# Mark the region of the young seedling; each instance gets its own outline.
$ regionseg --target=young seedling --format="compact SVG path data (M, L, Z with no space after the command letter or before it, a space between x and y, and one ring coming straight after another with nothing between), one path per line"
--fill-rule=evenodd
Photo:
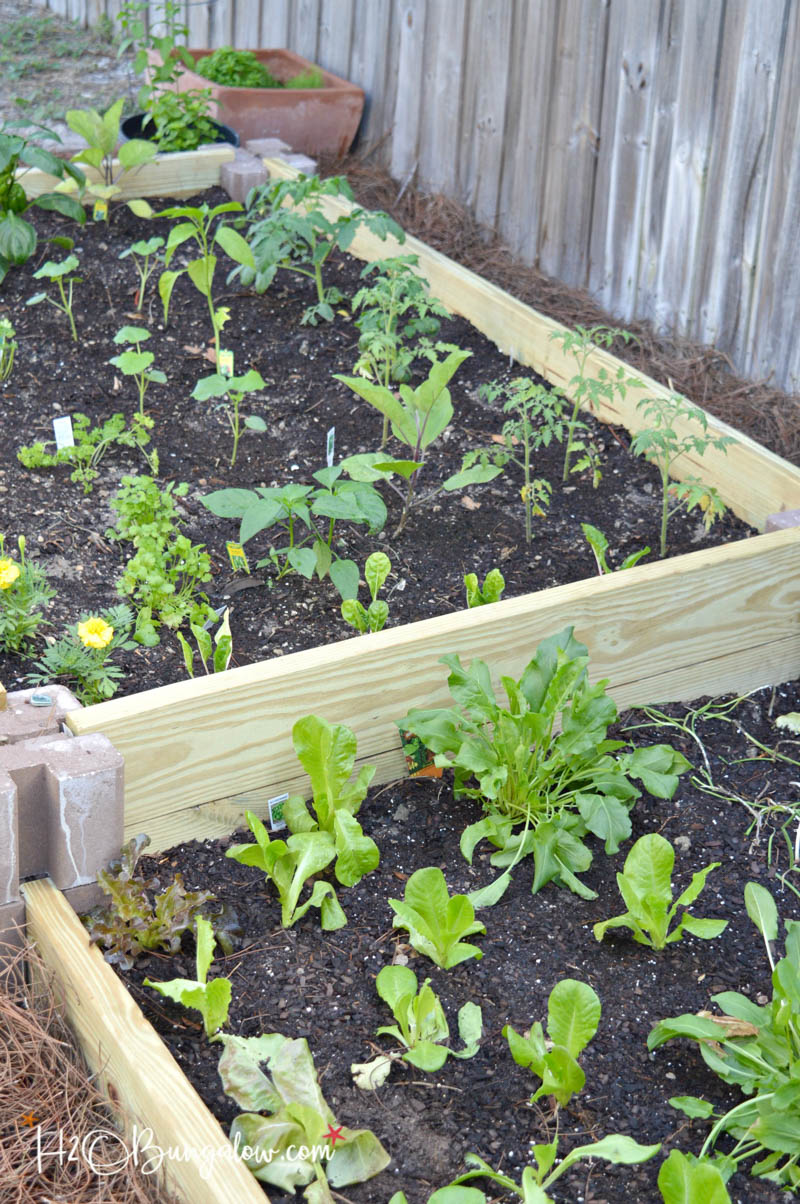
M602 531L588 523L582 523L581 528L585 538L593 551L599 575L604 575L614 571L608 564L606 554L609 548L609 541ZM647 546L642 549L628 555L620 564L617 571L621 571L631 568L643 558L650 553L651 549Z
M685 931L704 939L711 939L721 933L728 924L725 920L698 919L685 910L676 927L670 932L670 927L680 907L688 907L701 893L707 877L721 863L713 863L693 875L692 882L673 902L671 877L674 864L674 849L668 840L654 832L638 839L628 853L623 872L616 875L619 890L628 909L625 914L594 924L594 935L599 942L610 928L628 927L632 930L635 941L657 950L665 948L667 944L680 940Z
M389 617L389 607L387 602L377 598L379 590L385 582L391 570L391 561L383 552L375 552L366 558L364 576L371 595L371 601L367 609L356 599L346 599L342 602L341 611L343 619L361 633L382 631Z
M577 1061L579 1055L596 1033L601 1015L600 1001L593 989L587 984L571 979L563 979L553 987L548 1000L547 1040L540 1022L535 1022L526 1035L519 1035L510 1024L502 1029L515 1063L530 1069L543 1082L531 1098L531 1104L543 1096L553 1096L559 1106L564 1106L585 1084L585 1075Z
M466 592L467 607L471 609L496 602L500 600L505 587L505 581L499 569L493 568L486 574L482 588L475 573L466 574L463 579Z
M107 361L117 368L124 375L133 377L137 387L139 399L139 415L144 418L144 398L148 385L152 383L164 384L167 380L166 375L160 370L150 368L154 361L154 354L149 351L141 351L141 344L151 337L150 332L144 328L124 325L114 336L114 343L127 349Z
M39 292L27 300L26 305L31 306L45 301L64 313L68 319L73 341L78 342L78 336L72 308L73 292L74 285L82 282L82 278L72 275L79 265L77 255L71 254L61 262L47 260L33 275L33 279L46 279L55 283L59 297L50 296L47 292Z
M81 485L85 494L91 493L94 482L99 474L99 463L109 450L115 446L140 449L152 473L158 471L158 451L146 451L154 421L147 415L135 414L128 425L123 413L117 413L92 428L88 415L76 412L72 417L74 445L60 448L53 453L47 451L45 442L21 447L16 456L24 466L31 469L48 468L66 464L74 467L69 479Z
M70 128L87 142L87 147L72 157L71 162L85 164L101 172L102 183L89 181L84 191L106 203L121 192L120 179L128 172L154 159L157 147L151 142L136 138L120 142L120 121L125 101L121 97L102 115L92 108L67 110L66 121ZM116 156L116 172L114 164Z
M218 373L213 374L198 381L192 393L193 399L203 401L215 398L223 398L221 405L224 409L233 434L233 446L230 467L235 464L241 430L240 419L240 405L245 394L256 392L265 388L265 383L259 372L251 369L245 375L228 377ZM267 429L265 421L258 415L247 415L242 422L246 428L263 434Z
M123 259L131 256L139 280L139 284L134 301L137 311L142 312L147 284L152 274L163 261L161 250L164 246L164 239L155 235L147 240L138 240L120 253L119 258Z
M151 987L164 997L201 1013L206 1037L211 1041L220 1040L219 1030L227 1023L232 993L231 981L226 977L220 975L208 983L207 976L212 961L215 942L213 928L207 919L199 915L196 920L196 980L176 979L165 982L155 982L145 977L143 985Z
M444 875L439 867L426 867L413 873L406 883L403 901L389 898L389 903L395 913L393 928L408 928L410 943L417 951L430 958L438 966L449 969L470 958L482 959L482 950L461 938L485 933L485 926L474 918L474 906L466 895L457 894L450 897Z
M224 672L228 668L232 654L232 638L229 620L229 609L226 609L219 627L212 640L210 632L204 627L197 624L190 624L190 629L199 653L203 669L207 675L211 672ZM194 654L190 645L181 632L177 630L176 637L180 644L187 673L190 678L194 678Z
M667 530L669 517L679 509L690 511L696 507L700 509L706 531L725 513L725 506L717 490L693 475L678 483L670 484L670 470L679 457L693 453L702 456L709 447L725 452L733 437L713 435L709 431L708 415L680 394L672 391L667 397L646 398L637 405L651 423L635 435L631 442L631 453L642 455L657 467L661 480L662 493L660 539L660 555L663 559L667 553ZM676 504L670 509L670 496Z
M9 319L2 317L0 321L0 382L7 380L12 372L17 345L15 335L15 330Z

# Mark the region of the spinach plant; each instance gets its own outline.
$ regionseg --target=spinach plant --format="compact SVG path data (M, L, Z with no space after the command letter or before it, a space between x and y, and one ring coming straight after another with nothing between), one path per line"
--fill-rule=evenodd
M283 1194L312 1184L303 1195L310 1204L333 1204L330 1191L369 1179L386 1168L391 1158L371 1130L354 1130L339 1124L324 1098L306 1039L291 1039L276 1033L256 1037L220 1036L224 1048L218 1067L223 1089L243 1111L232 1123L229 1137L258 1181L273 1185Z
M98 464L112 447L139 448L152 472L158 472L158 454L156 450L146 451L154 421L147 415L134 414L128 425L123 413L117 413L92 428L88 415L76 412L72 417L74 445L60 448L51 453L46 450L47 444L41 441L18 449L17 457L24 466L33 470L68 465L74 468L69 478L82 486L85 495L92 492L94 482L99 474Z
M272 839L261 820L253 813L248 811L245 816L256 843L232 845L225 854L239 863L258 867L275 886L281 905L281 923L283 927L292 927L312 907L319 907L321 927L328 932L343 927L347 921L331 883L316 879L310 894L301 905L300 898L304 886L308 880L327 867L336 856L336 848L333 836L328 832L302 832L291 835L287 841Z
M568 479L571 469L570 460L576 448L574 435L578 425L578 414L581 407L593 411L603 404L613 407L615 398L624 399L629 387L639 387L643 382L629 375L621 364L614 375L604 368L599 368L597 377L587 376L587 365L592 352L598 348L609 348L617 338L627 344L634 340L634 336L626 330L599 325L588 328L578 325L574 331L562 330L552 332L550 338L561 344L562 349L573 358L576 370L568 385L572 392L573 408L567 423L567 434L563 475L564 484Z
M139 286L134 297L134 304L138 313L143 310L146 288L151 276L156 269L163 265L162 249L164 245L164 239L158 236L154 236L147 240L137 240L119 254L119 258L124 259L131 256L139 281Z
M724 512L725 506L717 490L693 475L677 483L670 483L670 469L678 457L692 453L702 456L709 447L725 451L733 438L728 436L715 436L709 432L708 414L674 391L668 397L645 398L637 405L650 423L631 440L631 452L642 455L657 467L661 480L662 493L660 539L660 556L665 558L667 551L667 532L669 516L678 510L699 508L707 531ZM688 429L686 423L691 423L695 429ZM670 497L675 503L670 510ZM684 427L681 434L675 427Z
M263 293L270 286L279 268L313 279L316 292L316 304L305 309L301 322L315 326L320 319L333 320L335 306L344 299L337 287L324 284L323 269L333 250L347 250L359 229L363 227L383 240L389 233L401 242L405 241L403 231L387 214L354 207L347 213L335 218L327 216L324 202L327 197L342 197L351 202L355 198L345 178L336 176L322 181L317 175L309 177L301 175L295 179L270 182L251 192L247 199L248 215L252 218L247 237L252 254L250 262L238 261L240 265L232 274L240 277L243 284Z
M508 701L506 707L497 702L488 667L478 659L465 669L456 654L440 658L450 669L448 684L456 705L450 709L412 710L399 726L417 735L435 754L435 765L455 769L454 795L477 798L483 804L484 817L464 830L460 850L469 861L479 839L486 838L498 848L491 863L507 868L532 852L534 859L533 894L551 880L586 898L597 897L576 876L590 866L593 856L583 839L590 833L604 841L606 852L613 855L631 832L629 813L640 793L634 778L656 797L671 798L689 762L669 745L655 745L622 752L624 742L606 739L607 728L617 718L617 708L605 690L606 682L588 683L588 649L574 638L571 625L542 642L519 680L501 678ZM509 881L504 874L488 896L493 902ZM485 906L486 893L472 898Z
M786 920L785 955L776 962L772 947L778 938L778 911L770 891L756 883L748 883L745 889L745 910L763 938L772 974L772 1001L761 1007L739 992L727 990L711 997L723 1013L717 1016L707 1011L662 1020L649 1032L648 1048L652 1051L674 1037L697 1041L704 1061L723 1081L739 1087L746 1098L720 1115L707 1100L690 1097L673 1098L670 1103L692 1117L706 1117L714 1122L700 1152L701 1157L710 1155L723 1132L735 1142L732 1149L713 1159L726 1178L742 1163L756 1156L759 1160L751 1166L751 1173L793 1190L800 1187L800 940L800 920Z
M338 520L366 525L371 534L381 530L386 520L386 509L378 490L368 482L342 479L343 464L319 470L312 475L318 486L306 486L289 482L282 486L263 486L253 490L234 488L214 491L201 499L204 506L219 517L240 518L239 542L243 544L262 531L276 528L287 542L279 547L271 546L268 557L257 562L257 568L273 565L278 569L278 581L293 570L310 580L315 573L320 580L328 575L343 599L355 598L358 592L359 572L356 562L338 556L334 547L335 524ZM322 519L322 530L316 523Z
M8 318L2 317L0 321L0 382L7 380L11 374L18 345L15 335L15 329Z
M88 165L100 173L102 182L91 181L85 184L85 192L107 203L121 192L120 180L128 172L154 159L157 150L152 142L141 139L132 139L120 142L120 123L125 99L120 98L102 115L92 108L68 110L66 114L67 126L86 141L87 147L72 157L71 162Z
M389 603L377 597L379 591L385 582L391 570L391 561L385 553L377 551L370 554L365 561L364 576L371 595L371 601L367 609L356 599L346 599L342 602L341 611L343 619L361 633L382 631L389 617Z
M588 523L582 523L581 528L585 538L593 551L599 575L604 575L614 571L608 564L606 554L609 548L609 541L602 531ZM632 567L644 557L649 554L651 549L647 547L630 554L621 562L616 571L622 571Z
M503 1032L514 1060L518 1065L529 1068L541 1081L541 1085L531 1097L531 1104L543 1096L553 1096L558 1105L564 1106L585 1084L585 1074L576 1059L596 1033L601 1015L600 1001L593 989L587 984L571 979L563 979L553 987L548 1000L547 1040L540 1022L536 1021L525 1035L518 1034L511 1025L504 1026Z
M204 672L224 672L228 668L232 655L232 637L229 620L229 609L226 609L218 629L213 638L205 626L190 623L190 630L196 645ZM188 642L181 632L177 630L176 635L182 652L187 673L190 678L194 678L194 653Z
M45 290L35 294L26 301L27 306L36 305L44 301L65 314L69 322L73 341L79 341L72 306L74 285L82 282L82 278L73 275L80 262L75 254L69 254L65 259L59 262L48 260L33 274L33 279L46 279L55 283L58 295L50 296Z
M245 394L256 392L265 388L265 383L259 372L251 369L243 375L229 377L216 373L198 381L191 395L196 400L205 401L215 398L223 398L222 405L231 428L233 437L233 445L230 463L232 468L235 464L241 430L240 423L240 405ZM262 433L266 431L266 424L260 416L250 415L244 418L243 423L246 428Z
M505 581L499 569L493 568L486 574L482 588L476 574L472 573L464 575L464 584L466 592L467 607L471 609L496 602L500 600L505 587Z
M139 403L139 415L144 418L144 398L148 385L152 383L164 384L168 381L164 372L153 368L154 353L141 350L141 344L151 337L150 332L144 328L125 325L118 330L113 340L116 345L125 347L125 350L110 359L109 363L116 367L123 375L133 377L137 386Z
M608 929L624 927L632 929L634 941L659 950L680 939L686 931L703 939L711 939L720 934L728 924L725 920L701 919L684 910L676 926L670 932L670 927L680 908L687 908L703 890L707 877L720 863L713 863L693 875L691 884L672 902L672 874L675 854L671 843L657 833L643 835L634 843L627 856L623 872L616 875L618 887L628 910L622 915L594 924L595 938L600 942Z
M199 1011L203 1019L205 1035L210 1040L219 1040L219 1030L227 1023L232 993L231 980L224 976L218 976L208 983L207 976L212 961L215 942L212 924L199 914L196 919L196 980L176 979L165 982L155 982L145 977L143 985L151 987L164 997L179 1003L184 1007Z
M65 635L46 646L32 673L26 678L32 686L62 679L69 683L80 701L86 706L106 700L114 695L124 674L122 668L110 662L111 655L120 649L129 651L136 647L129 637L134 621L134 613L126 605L116 605L96 615L85 615L78 623L71 626Z
M56 593L50 585L43 569L36 561L26 557L26 538L18 535L17 543L19 558L18 562L5 554L4 534L0 533L0 649L6 652L16 653L27 652L32 648L34 639L41 624L46 622L43 611Z
M472 957L479 959L484 955L478 947L465 941L464 937L485 933L485 926L475 919L474 906L466 895L456 894L450 898L443 872L437 867L426 867L414 872L406 883L403 901L389 898L389 903L395 913L393 928L408 928L410 943L417 951L430 958L438 966L449 969Z
M385 480L402 500L402 512L394 535L398 535L404 528L412 509L427 502L442 489L449 491L492 480L502 470L487 463L473 465L448 478L435 491L419 498L416 492L424 462L424 452L449 425L453 415L453 407L448 386L457 369L471 353L456 348L443 360L433 360L427 379L414 389L404 383L399 386L399 398L389 388L358 378L333 375L389 419L393 435L410 449L410 459L398 460L380 453L363 453L348 457L343 464L350 476L366 482ZM406 481L404 487L397 487L391 478L397 474Z

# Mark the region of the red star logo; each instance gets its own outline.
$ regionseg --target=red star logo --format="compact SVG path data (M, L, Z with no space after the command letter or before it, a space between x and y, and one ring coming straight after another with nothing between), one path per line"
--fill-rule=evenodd
M331 1124L329 1127L327 1132L323 1134L323 1137L328 1139L333 1147L334 1149L337 1140L346 1141L346 1138L343 1136L342 1131L343 1126L335 1127Z
M27 1114L23 1114L21 1121L22 1125L26 1127L33 1127L37 1122L37 1117L31 1112Z

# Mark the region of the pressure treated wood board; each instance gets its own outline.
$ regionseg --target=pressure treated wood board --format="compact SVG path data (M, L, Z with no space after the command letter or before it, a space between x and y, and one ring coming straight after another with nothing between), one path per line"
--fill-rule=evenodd
M120 181L121 192L113 199L116 201L153 196L184 198L220 184L220 173L222 165L233 160L235 153L232 145L226 144L196 150L158 155L154 161L133 169L123 175ZM28 197L35 197L54 190L60 182L57 178L37 169L18 170L17 178L24 186ZM94 169L83 164L82 168L90 181L100 181L103 177ZM115 159L112 169L115 175L120 167ZM86 203L93 203L93 199L88 197Z
M100 1083L130 1143L134 1137L134 1125L141 1136L143 1154L146 1146L157 1159L157 1150L177 1152L163 1158L164 1186L186 1204L269 1204L268 1197L244 1165L234 1155L230 1142L120 980L106 962L61 892L47 878L23 884L29 934L53 976L55 989L90 1067Z
M65 720L75 734L101 730L126 758L125 837L146 831L159 850L180 840L229 833L240 822L247 807L263 813L266 799L285 790L302 791L307 784L292 749L291 725L309 712L350 725L357 734L360 759L377 765L376 783L395 779L405 772L396 725L412 706L431 707L449 704L445 669L437 659L447 653L459 653L464 663L477 656L489 663L497 681L502 673L519 676L541 640L570 623L590 649L592 679L610 678L610 690L620 707L752 689L791 678L800 672L800 530L792 529L533 594L352 639L115 700L69 714Z
M462 316L494 342L502 352L531 367L571 397L576 366L573 357L564 352L555 336L567 329L411 236L401 245L392 237L383 241L368 231L359 231L348 249L355 257L370 260L401 254L417 254L420 273L427 279L432 293L453 312ZM761 530L768 515L800 506L800 470L713 416L707 416L711 432L733 439L725 453L709 447L701 459L692 453L675 461L672 474L679 479L696 476L717 487L726 503L743 519ZM637 374L642 385L628 388L626 397L602 406L596 414L602 421L617 423L634 433L648 424L636 407L642 398L669 396L669 389L650 378ZM602 371L614 378L621 367L629 377L632 371L615 356L596 348L587 361L587 373L596 376ZM271 176L290 178L298 173L278 159L266 159ZM334 218L352 208L346 200L325 197L325 209ZM697 424L675 423L677 433L698 432Z

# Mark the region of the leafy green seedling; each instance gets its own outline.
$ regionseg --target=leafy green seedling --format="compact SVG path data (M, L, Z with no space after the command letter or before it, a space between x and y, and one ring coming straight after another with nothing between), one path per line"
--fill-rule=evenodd
M341 611L343 619L361 633L382 631L389 617L389 607L387 602L377 598L379 590L385 582L391 570L391 561L386 554L378 551L370 554L365 561L364 577L371 594L371 604L366 608L356 599L346 599L342 602Z
M152 383L164 384L167 380L166 374L157 369L151 369L155 355L149 351L141 351L141 344L151 337L150 332L144 328L124 325L114 336L115 345L125 346L125 350L108 361L124 375L133 377L137 386L139 398L139 415L144 416L144 398L148 385Z
M207 982L208 971L212 961L215 941L212 925L201 916L196 918L196 980L176 979L165 982L155 982L145 977L143 984L152 988L165 997L201 1013L206 1037L210 1040L219 1040L219 1030L227 1023L232 991L230 980L223 975Z
M708 876L721 863L713 863L693 875L691 883L673 902L671 877L674 864L674 850L670 842L655 832L638 838L628 853L623 872L616 875L619 890L628 909L625 914L594 924L594 935L599 942L610 928L628 927L632 930L635 941L657 950L663 949L667 944L680 940L685 931L704 939L713 939L727 927L727 920L698 919L685 910L676 927L669 931L679 907L687 908L700 894Z
M108 202L121 192L120 179L128 172L154 159L156 154L156 146L151 142L136 138L120 142L120 121L125 101L121 97L102 115L93 108L68 110L66 114L67 125L87 142L87 147L72 157L71 162L89 165L101 173L102 183L90 181L85 186L86 193Z
M609 543L607 538L601 530L588 523L582 523L581 528L585 538L593 551L599 575L604 575L614 571L608 564L606 554L609 548ZM647 546L642 549L628 555L620 564L617 571L623 571L634 566L652 550Z
M543 1081L531 1098L531 1103L544 1096L553 1096L559 1105L564 1106L585 1084L585 1074L576 1059L596 1033L601 1013L600 1001L591 986L576 980L563 979L554 986L548 1000L547 1041L540 1022L536 1021L526 1035L519 1035L510 1024L502 1028L513 1058L518 1065L529 1068Z
M299 902L303 887L307 880L327 867L337 854L333 838L328 832L305 832L294 834L285 842L279 839L271 840L265 826L256 815L248 811L246 815L248 824L256 840L255 844L232 845L225 854L239 863L258 867L275 886L281 903L281 923L283 927L292 927L312 906L320 909L321 927L328 932L346 925L346 917L339 904L333 886L328 882L317 880L304 904Z
M476 574L472 573L464 575L464 584L466 591L467 606L471 609L496 602L500 600L505 587L505 581L499 569L493 568L486 574L482 588Z
M379 851L375 842L364 834L356 817L375 772L375 766L362 766L355 779L351 781L357 750L355 734L343 724L330 724L320 717L310 715L297 721L291 731L297 756L311 779L313 816L302 796L292 796L283 805L283 818L292 833L329 838L334 841L335 876L344 886L353 886L366 874L375 869L379 862Z
M164 239L155 235L148 240L138 240L120 253L119 258L123 259L131 256L139 280L139 284L134 301L137 311L141 312L143 308L147 283L155 270L164 261L160 251L164 246Z
M47 260L33 275L33 279L46 279L56 284L59 298L51 296L46 292L39 292L27 300L26 305L30 306L46 301L65 314L69 322L73 341L79 341L72 308L73 292L74 285L82 282L82 279L72 274L79 265L77 255L71 254L61 262Z
M709 447L726 453L733 437L710 434L708 415L680 394L672 391L667 397L646 398L637 405L649 421L649 425L637 433L631 441L631 453L642 455L657 467L661 480L662 493L660 537L660 557L665 558L667 551L667 531L669 517L679 509L700 509L706 531L725 513L725 506L717 490L693 475L677 483L670 483L670 472L677 458L693 453L702 456ZM675 503L670 510L670 497Z
M463 940L464 937L485 933L485 926L474 918L474 906L466 895L458 894L450 897L444 875L439 867L425 867L412 874L406 884L403 901L390 898L389 903L395 913L393 928L408 928L410 942L417 951L428 957L442 968L449 969L472 957L479 959L484 955L479 948Z
M195 641L204 672L223 672L228 668L232 654L232 637L229 620L229 609L226 609L219 627L213 638L205 627L194 623L189 626ZM190 678L194 678L194 654L190 645L181 632L177 631L176 636L180 644L187 673Z
M593 854L583 841L589 832L604 841L607 854L613 854L631 833L630 810L641 793L631 779L638 779L655 797L672 797L689 762L666 743L623 752L624 742L606 739L607 728L617 718L617 708L606 692L607 681L588 682L588 649L574 638L571 625L542 642L519 680L501 678L508 704L497 702L488 665L477 659L466 669L455 654L440 659L450 670L448 683L455 705L450 708L411 711L398 726L416 735L435 755L435 765L455 769L454 795L480 799L485 816L464 830L460 851L469 861L479 840L487 837L497 848L491 863L507 869L532 852L535 864L533 893L552 880L587 898L597 897L576 876L590 866ZM480 907L501 897L497 891L488 899L484 891L473 897ZM508 885L507 873L496 882Z
M731 1199L726 1187L722 1170L713 1160L705 1156L701 1158L673 1149L659 1169L658 1185L664 1204L731 1204Z
M94 482L99 474L99 463L113 446L139 448L152 472L158 472L158 450L146 451L154 421L147 415L135 414L128 425L123 413L117 413L92 427L88 415L76 412L72 417L74 445L60 448L53 453L46 451L46 443L40 442L21 447L16 456L24 466L31 469L51 468L64 464L74 467L69 479L81 485L85 494L91 493Z
M213 374L198 381L191 395L196 400L204 401L214 398L226 399L222 403L233 434L233 447L230 463L231 467L235 465L240 435L240 404L246 393L252 393L264 389L266 385L259 372L251 369L245 375L228 377L218 373ZM244 418L244 427L262 433L268 428L260 416L251 415Z
M0 321L0 382L7 380L12 372L17 347L17 342L15 336L15 330L9 319L2 317Z

